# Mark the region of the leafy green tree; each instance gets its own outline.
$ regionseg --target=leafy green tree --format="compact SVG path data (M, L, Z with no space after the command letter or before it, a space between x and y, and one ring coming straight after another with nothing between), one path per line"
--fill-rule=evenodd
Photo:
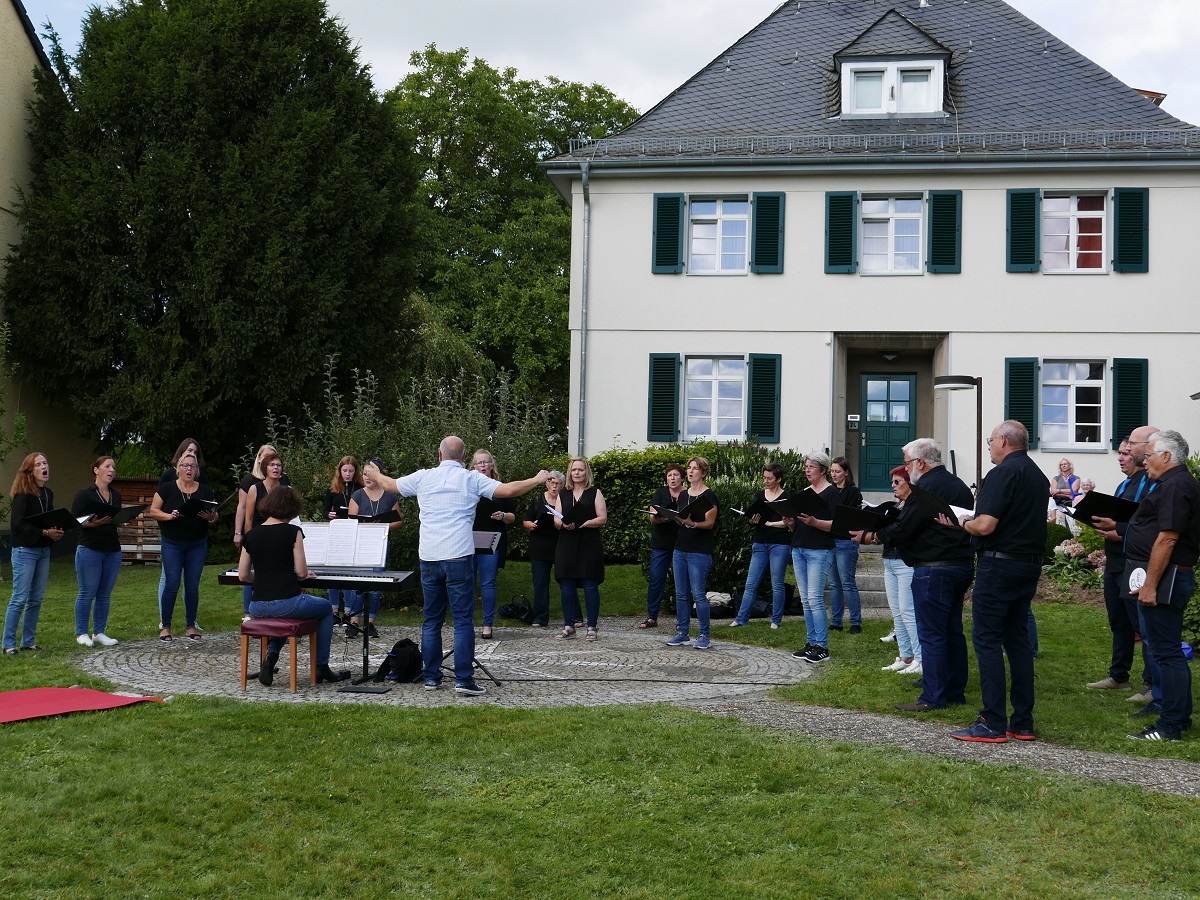
M419 287L440 322L462 329L472 350L514 374L514 388L534 396L555 399L560 410L565 407L569 361L568 311L571 213L538 167L538 161L566 151L570 137L597 137L620 130L636 118L637 111L599 84L587 85L550 78L544 81L521 80L514 69L497 70L481 59L469 60L466 48L444 53L432 44L411 56L412 72L386 97L397 119L409 133L422 171Z
M325 358L340 347L345 362L387 369L400 361L417 325L410 304L415 168L404 135L377 95L342 26L328 15L323 0L120 0L113 6L90 8L78 55L69 59L52 37L53 74L40 73L32 113L33 181L19 211L25 233L7 260L5 301L20 371L52 398L72 405L84 429L111 444L135 434L159 454L173 448L182 431L200 437L211 458L261 436L265 410L294 415L320 396Z

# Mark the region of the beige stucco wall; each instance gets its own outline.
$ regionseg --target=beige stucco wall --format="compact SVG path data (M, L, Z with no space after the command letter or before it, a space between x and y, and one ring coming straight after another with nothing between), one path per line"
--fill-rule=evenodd
M27 135L28 121L27 105L34 97L33 72L39 61L14 7L8 0L0 0L0 250L7 256L9 246L17 242L20 234L15 209L19 189L28 185L31 153ZM34 387L22 384L17 378L4 401L8 413L19 410L25 413L29 427L29 449L46 452L52 468L52 483L59 498L68 500L76 487L84 485L90 478L93 442L79 437L73 418L65 409L49 407ZM27 449L17 449L0 466L0 492L7 494L14 473Z
M918 173L781 172L746 175L617 177L592 169L585 452L645 443L649 353L782 353L782 446L804 449L843 442L846 388L840 377L838 334L870 332L941 334L932 351L933 374L983 375L985 432L1003 416L1005 356L1149 357L1151 413L1153 423L1178 429L1200 446L1200 405L1188 398L1200 388L1200 372L1193 362L1200 323L1188 235L1200 195L1200 165L1174 171L1109 164L1083 169L1028 167L999 172L929 170ZM1056 275L1005 272L1006 189L1039 187L1045 190L1100 190L1117 186L1150 187L1150 270L1148 274ZM939 189L963 191L962 274L905 276L825 275L823 269L826 191L919 192ZM786 190L785 270L782 275L698 276L650 273L654 192L721 195ZM956 450L960 472L974 473L975 399L970 391L934 398L933 435ZM579 339L582 287L582 192L575 182L571 323L573 352L570 448L575 451L579 434ZM1110 451L1076 464L1079 471L1117 471ZM1035 453L1045 471L1053 471L1062 450Z

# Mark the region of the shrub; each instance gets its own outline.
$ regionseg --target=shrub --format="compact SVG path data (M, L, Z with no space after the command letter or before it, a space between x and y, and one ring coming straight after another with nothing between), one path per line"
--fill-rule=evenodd
M1044 556L1046 561L1052 561L1055 557L1055 548L1072 538L1070 531L1067 527L1053 523L1049 523L1047 527L1047 536Z
M1102 575L1104 564L1104 555L1102 551L1093 550L1089 551L1080 540L1068 539L1054 547L1052 561L1044 567L1045 573L1057 587L1066 587L1077 585L1086 589L1097 590L1102 589Z

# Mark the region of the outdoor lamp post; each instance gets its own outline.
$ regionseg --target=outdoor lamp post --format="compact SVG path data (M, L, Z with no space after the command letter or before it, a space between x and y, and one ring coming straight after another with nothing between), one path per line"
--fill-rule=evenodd
M983 381L982 376L950 375L934 377L934 389L950 391L975 389L977 402L976 479L975 488L977 494L982 482L983 422L982 401L982 387Z

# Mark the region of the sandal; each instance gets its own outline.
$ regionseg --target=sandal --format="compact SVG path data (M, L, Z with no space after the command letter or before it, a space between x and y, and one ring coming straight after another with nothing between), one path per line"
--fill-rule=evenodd
M586 637L585 639L590 642L595 642L598 638L597 629L593 627L588 627Z
M202 641L202 635L193 629L189 629L187 633L187 639L194 641Z
M492 626L483 626L481 634L481 638L485 640L489 640L493 637L492 630Z
M543 623L537 622L533 622L530 627L537 628L542 628L547 626Z
M647 617L643 622L639 623L637 627L640 629L649 629L657 627L657 619Z
M569 639L575 637L576 631L574 627L570 626L565 626L561 634L557 636L560 639Z
M159 641L164 643L171 642L173 638L168 628L161 628L160 634L158 638Z

